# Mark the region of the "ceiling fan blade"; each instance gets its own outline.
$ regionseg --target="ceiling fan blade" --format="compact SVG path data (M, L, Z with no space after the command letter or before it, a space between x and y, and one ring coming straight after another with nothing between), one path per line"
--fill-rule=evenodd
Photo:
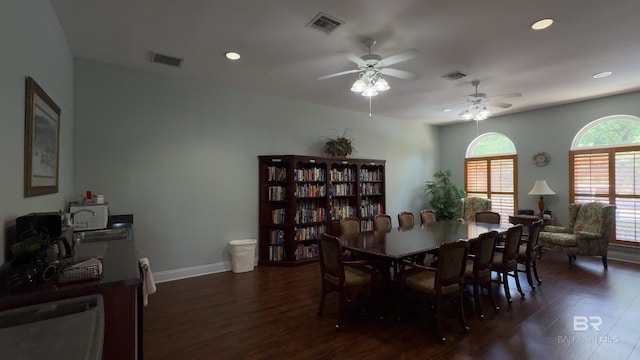
M350 74L359 72L362 70L356 69L352 69L354 70L349 70L323 76L318 78L318 80L322 80L334 77Z
M345 57L346 58L357 65L364 63L364 59L363 61L362 58L351 52L345 51L340 51L336 53L338 54Z
M490 99L501 98L507 98L520 97L523 95L520 93L512 93L508 94L505 94L497 95L489 97Z
M412 80L417 78L417 75L414 74L406 71L396 69L388 68L382 68L379 72L385 75L386 75L403 79Z
M487 103L486 104L497 107L504 108L508 108L512 106L512 104L501 102L489 100L485 102Z
M440 107L435 109L437 111L442 111L446 110L450 111L452 110L460 107L466 105L467 108L469 106L469 102L465 101L466 102L462 102L448 105Z
M391 65L408 60L415 57L421 52L415 49L411 49L404 52L389 56L389 57L381 59L379 62L380 63L384 66L388 66Z

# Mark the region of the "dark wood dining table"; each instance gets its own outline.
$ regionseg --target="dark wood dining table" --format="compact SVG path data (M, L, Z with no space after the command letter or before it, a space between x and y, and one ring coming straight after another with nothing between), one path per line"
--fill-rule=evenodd
M343 235L339 236L343 248L371 257L380 258L396 262L409 258L435 251L444 243L460 240L475 240L480 234L496 230L500 233L504 233L513 224L497 224L452 220L442 220L428 226L417 226L407 229L393 229L388 232L367 231L352 235Z

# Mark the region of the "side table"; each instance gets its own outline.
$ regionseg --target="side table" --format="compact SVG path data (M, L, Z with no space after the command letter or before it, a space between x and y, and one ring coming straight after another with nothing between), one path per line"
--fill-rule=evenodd
M509 223L514 224L521 224L526 227L530 226L531 223L535 221L540 219L540 217L539 216L531 215L511 215L513 216L509 216ZM555 225L555 219L553 218L543 218L544 222L544 225Z

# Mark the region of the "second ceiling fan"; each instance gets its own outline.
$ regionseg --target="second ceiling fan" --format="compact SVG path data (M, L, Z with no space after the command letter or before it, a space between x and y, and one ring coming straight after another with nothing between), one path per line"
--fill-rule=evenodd
M475 92L467 96L464 102L459 103L439 108L439 110L446 111L466 105L466 108L458 114L463 120L485 120L491 113L488 107L497 107L506 109L513 105L510 103L504 102L499 100L516 97L521 97L522 93L514 93L489 96L485 93L478 92L478 87L480 83L480 80L474 80L470 83L475 87Z

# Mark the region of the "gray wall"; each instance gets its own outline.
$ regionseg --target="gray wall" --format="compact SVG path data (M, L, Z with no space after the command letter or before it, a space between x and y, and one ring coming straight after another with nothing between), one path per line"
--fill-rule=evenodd
M537 209L538 197L527 195L536 180L544 179L557 194L545 197L546 208L552 211L554 216L560 224L566 224L568 216L569 188L569 152L573 139L584 126L597 119L605 116L623 114L640 116L640 92L630 93L538 110L487 119L479 123L479 134L490 132L498 132L507 136L514 142L518 155L518 208ZM468 144L476 137L476 123L473 121L441 127L440 138L441 168L452 169L456 175L456 182L463 186L464 176L464 158ZM539 167L532 163L532 155L540 151L548 152L551 159L547 166Z
M229 261L227 244L232 239L256 238L258 230L258 155L283 154L320 155L323 137L333 135L333 130L351 129L357 152L354 156L387 160L387 213L394 214L403 210L417 212L427 204L422 185L438 167L438 128L377 116L369 117L364 106L362 113L348 111L251 93L206 83L77 59L75 65L76 142L74 188L78 196L86 190L105 195L113 213L134 213L137 245L141 256L148 256L154 265L154 272Z
M13 224L16 217L32 212L43 211L55 211L63 209L72 192L73 154L73 60L67 43L57 18L48 0L14 1L0 1L0 48L2 52L0 59L0 217L4 228ZM59 193L28 198L23 197L25 104L25 80L27 76L32 76L61 109L60 146ZM5 234L3 230L0 236L0 264L5 260Z

